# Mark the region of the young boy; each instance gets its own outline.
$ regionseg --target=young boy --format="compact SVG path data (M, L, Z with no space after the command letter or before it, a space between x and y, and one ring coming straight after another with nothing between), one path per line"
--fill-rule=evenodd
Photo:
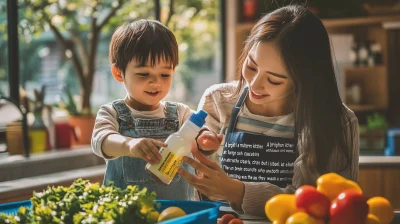
M103 105L98 112L92 136L92 149L96 155L105 158L107 165L104 181L106 185L112 180L116 186L124 189L129 185L137 185L141 187L146 187L151 191L156 191L158 199L191 200L194 195L193 187L186 183L186 181L177 174L172 183L168 186L157 182L145 169L146 163L158 163L161 158L158 148L166 146L164 142L169 135L177 131L191 113L190 108L184 104L162 101L171 88L172 77L178 64L178 46L174 35L169 29L158 21L148 20L139 20L122 25L116 30L112 37L109 56L112 65L111 71L115 80L125 85L126 97ZM194 173L193 169L184 164L184 168Z

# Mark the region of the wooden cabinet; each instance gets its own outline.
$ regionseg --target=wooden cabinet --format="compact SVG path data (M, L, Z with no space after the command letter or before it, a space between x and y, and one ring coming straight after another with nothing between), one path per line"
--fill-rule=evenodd
M384 183L383 188L383 195L392 201L394 207L398 210L400 210L400 167L395 168L393 168L388 167L383 169L383 179Z
M387 109L388 105L388 96L387 73L387 69L385 65L378 65L380 66L366 67L360 67L346 68L344 71L344 95L347 95L346 91L346 87L348 87L355 83L361 87L361 96L362 102L358 104L350 103L345 101L349 108L356 112L360 112L378 110L383 110Z
M400 210L400 165L382 165L375 164L377 165L372 165L360 166L359 173L358 182L363 191L364 195L368 198L376 196L381 196L387 198L392 204L395 210Z
M383 179L382 170L377 168L378 167L360 167L358 179L358 183L359 183L363 191L364 195L368 198L374 197L375 196L382 195L383 189Z
M381 55L382 60L379 64L373 65L364 65L358 66L352 65L350 61L348 65L337 72L341 81L338 84L341 90L342 98L349 108L356 112L383 111L388 109L388 98L389 93L388 88L388 54L387 31L382 25L387 21L400 21L400 17L394 16L392 17L372 17L345 19L323 20L324 25L331 36L346 35L350 36L357 43L365 43L373 41L381 47ZM356 85L360 90L360 101L355 103L351 101L355 94L349 90ZM350 53L350 49L345 48L350 46L337 45L336 47L345 49ZM335 51L340 49L332 49Z

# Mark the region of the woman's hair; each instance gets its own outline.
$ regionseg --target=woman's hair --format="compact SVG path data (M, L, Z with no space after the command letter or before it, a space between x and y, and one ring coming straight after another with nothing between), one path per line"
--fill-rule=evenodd
M330 155L336 150L343 154L346 159L343 170L349 168L352 158L352 154L348 147L353 147L352 130L346 127L351 118L342 103L338 90L331 53L329 37L320 19L303 7L291 5L276 10L262 17L252 29L240 57L238 73L239 84L234 96L237 96L244 86L244 79L241 73L241 69L251 48L258 42L271 42L275 44L282 59L284 65L294 83L294 96L295 140L302 142L304 153L303 162L310 167L315 168L320 173L326 173Z
M109 59L111 64L113 64L124 73L129 62L134 59L138 60L141 65L145 65L149 59L152 67L162 59L171 64L174 69L177 66L179 62L177 41L174 35L166 26L155 20L146 20L142 19L135 21L126 23L116 29L112 37L109 48Z

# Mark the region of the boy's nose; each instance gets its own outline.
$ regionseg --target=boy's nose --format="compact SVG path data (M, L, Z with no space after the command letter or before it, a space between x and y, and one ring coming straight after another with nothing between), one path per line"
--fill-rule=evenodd
M157 88L161 86L161 84L159 83L150 83L150 87L155 88Z
M158 77L154 77L150 79L150 85L153 86L159 86L160 84L160 79Z

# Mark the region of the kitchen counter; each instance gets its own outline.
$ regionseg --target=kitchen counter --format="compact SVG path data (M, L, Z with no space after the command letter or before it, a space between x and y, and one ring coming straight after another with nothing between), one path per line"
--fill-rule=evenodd
M0 202L30 198L29 194L34 190L37 191L42 190L45 186L57 184L69 184L73 180L80 177L89 179L95 181L102 181L105 169L104 160L94 154L89 146L79 146L69 150L62 150L52 151L40 154L33 154L29 159L22 156L8 156L4 153L0 154ZM359 161L360 170L358 180L360 185L365 191L366 195L371 197L378 195L384 196L391 200L396 210L400 210L400 192L396 189L400 189L400 156L360 156ZM21 193L25 193L23 197L14 198ZM371 185L371 183L379 183Z
M400 156L360 156L359 161L359 165L362 166L378 165L391 166L400 166Z
M243 224L273 224L271 222L256 220L258 221L250 220L241 220L245 223Z
M82 146L75 146L70 149L58 150L54 150L43 153L37 154L32 154L30 158L26 158L21 155L11 155L11 156L6 153L0 153L0 167L4 168L8 165L8 168L20 166L25 166L32 163L46 161L55 160L61 158L63 159L73 157L93 156L94 158L98 158L98 160L102 161L102 159L94 155L89 145L84 145ZM382 165L400 165L400 156L373 156L361 155L359 159L360 166L381 164ZM99 165L96 160L93 165ZM80 166L75 168L81 168Z
M78 169L82 169L105 164L104 159L101 158L95 155L89 146L75 146L75 147L68 149L53 150L42 153L31 154L31 157L27 158L21 155L7 155L7 153L0 153L0 183L3 182L15 180L49 174L53 174L59 172L63 172Z
M37 176L23 178L15 180L0 182L0 204L3 203L24 200L26 200L32 197L32 192L34 191L39 192L47 188L47 186L69 186L75 180L80 178L88 180L92 182L102 182L104 175L106 166L104 165L95 166L54 173Z

